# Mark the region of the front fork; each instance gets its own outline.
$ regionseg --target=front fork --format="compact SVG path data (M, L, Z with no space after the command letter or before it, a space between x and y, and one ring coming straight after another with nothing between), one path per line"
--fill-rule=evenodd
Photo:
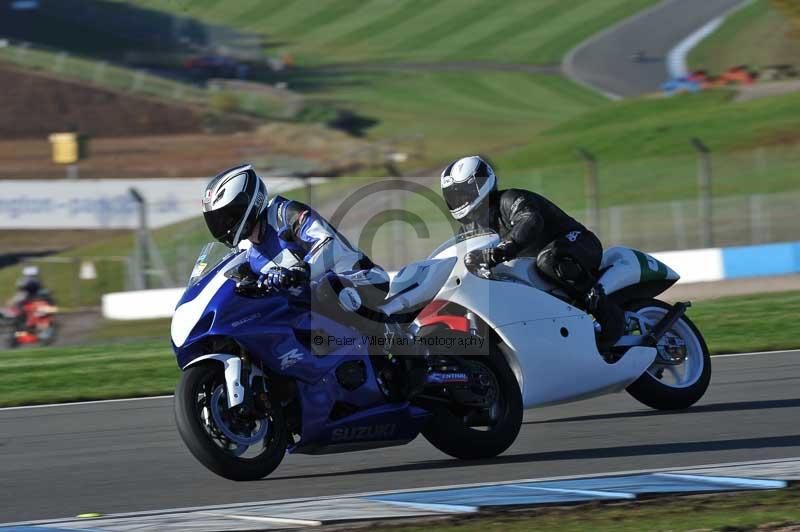
M207 360L214 360L223 364L226 389L227 404L229 409L244 403L246 396L246 388L242 384L242 376L243 362L242 358L236 355L224 354L208 354L195 359L184 367L183 369ZM255 365L249 364L249 371L247 371L247 379L248 389L252 389L253 382L256 377L266 377L261 369Z

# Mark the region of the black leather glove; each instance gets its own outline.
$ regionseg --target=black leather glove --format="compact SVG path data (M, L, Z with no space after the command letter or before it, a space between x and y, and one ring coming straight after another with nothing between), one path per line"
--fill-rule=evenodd
M477 268L482 266L487 268L491 268L514 257L514 247L512 242L501 242L497 247L470 251L464 258L465 266L469 269Z
M307 269L300 267L285 268L281 267L277 267L269 269L266 274L262 274L258 280L258 286L268 290L273 289L278 290L300 285L307 281L308 277L307 273Z

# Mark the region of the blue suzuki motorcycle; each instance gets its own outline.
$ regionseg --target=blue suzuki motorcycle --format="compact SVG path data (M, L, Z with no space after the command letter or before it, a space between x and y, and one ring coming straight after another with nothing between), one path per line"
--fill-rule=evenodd
M265 293L247 292L256 279L248 263L247 253L215 243L207 245L199 256L187 288L176 309L171 328L172 345L182 372L175 394L174 405L178 431L191 453L212 472L232 480L255 480L270 474L281 462L286 452L317 454L355 451L410 443L421 433L435 446L451 456L465 459L493 457L508 448L517 436L522 420L522 400L517 380L502 355L489 345L483 354L447 349L415 348L418 356L398 357L353 326L341 321L335 312L322 312L310 303L308 285ZM430 297L405 309L407 324L418 338L438 339L429 345L463 345L479 336L491 337L492 331L476 330L467 316L446 316ZM407 288L390 290L389 300L407 296Z

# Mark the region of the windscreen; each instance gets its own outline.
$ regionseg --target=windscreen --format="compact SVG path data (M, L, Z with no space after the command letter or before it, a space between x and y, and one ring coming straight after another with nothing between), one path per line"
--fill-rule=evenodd
M199 255L192 270L189 281L189 286L192 286L201 280L219 264L237 251L219 242L212 242L205 245Z
M496 233L490 230L484 229L476 229L478 230L467 231L456 235L439 245L428 257L428 259L434 258L445 250L469 239L490 235L496 235Z

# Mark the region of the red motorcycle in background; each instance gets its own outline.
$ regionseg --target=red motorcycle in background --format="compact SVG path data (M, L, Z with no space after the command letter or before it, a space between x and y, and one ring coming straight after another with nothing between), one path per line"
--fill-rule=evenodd
M11 329L8 338L8 348L14 348L25 345L49 345L55 340L58 328L55 316L59 309L46 298L33 298L12 306L2 311L2 316L9 324Z

